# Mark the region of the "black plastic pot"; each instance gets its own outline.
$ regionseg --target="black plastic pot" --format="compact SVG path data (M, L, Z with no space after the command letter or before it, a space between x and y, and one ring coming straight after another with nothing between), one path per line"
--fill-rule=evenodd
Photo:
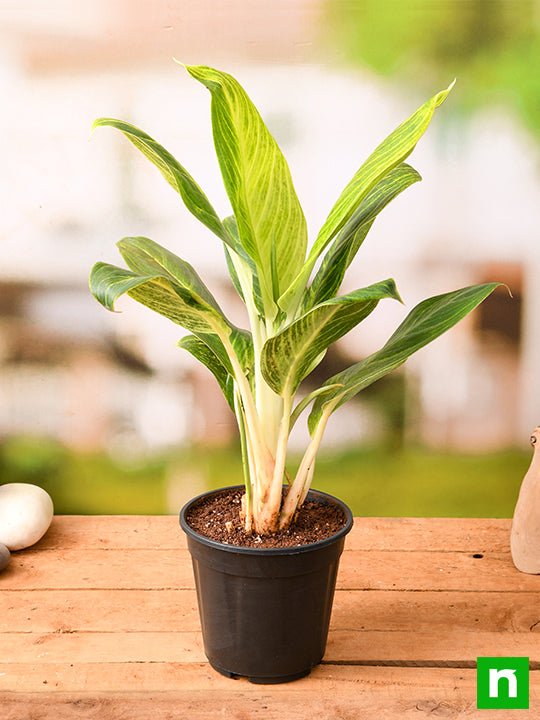
M331 538L314 543L290 548L266 549L238 547L213 541L193 531L186 522L186 512L202 498L215 493L205 493L187 503L180 513L180 524L187 536L193 565L205 651L211 666L228 677L245 676L254 683L277 683L290 681L305 676L322 660L325 650L339 560L343 549L345 537L352 527L352 513L346 505L330 495L317 491L310 491L308 499L338 505L346 516L345 526Z

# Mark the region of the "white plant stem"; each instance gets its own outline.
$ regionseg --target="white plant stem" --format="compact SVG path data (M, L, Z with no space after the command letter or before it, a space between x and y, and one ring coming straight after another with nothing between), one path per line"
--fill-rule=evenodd
M265 442L250 386L244 373L239 363L238 359L227 335L222 335L221 339L229 356L242 403L246 421L246 435L251 439L253 451L256 458L260 460L261 466L264 471L265 475L272 476L274 465L274 460ZM259 472L262 468L258 468Z
M280 528L286 528L290 524L307 493L313 474L316 457L318 451L321 443L326 425L333 408L327 407L318 424L303 457L292 485L290 487L281 512L280 519Z
M264 344L268 336L267 328L264 322L259 316L257 309L253 300L253 283L250 270L240 256L231 250L230 256L234 265L244 298L252 335L254 356L254 366L255 404L265 442L268 448L273 451L276 441L276 426L275 415L276 405L281 400L266 383L262 374L260 360Z
M275 331L271 323L263 324L252 301L246 303L254 347L254 393L251 388L228 337L222 338L231 362L238 391L238 398L235 405L238 422L243 433L249 473L249 477L246 481L245 526L248 533L253 528L257 533L264 534L288 527L298 509L305 499L313 477L316 456L332 409L328 408L321 418L303 457L294 481L290 487L282 508L282 491L294 396L287 390L281 398L268 386L262 374L260 360L264 343ZM235 264L243 292L246 297L252 297L252 284L240 260L237 256Z
M292 395L286 394L282 402L282 411L276 448L274 471L270 488L260 515L256 520L256 528L259 533L264 533L274 531L278 528L280 510L282 498L282 490L287 452L290 422L290 417L292 406Z
M244 515L244 524L246 532L250 533L252 529L253 519L253 489L251 479L253 476L253 466L251 450L246 433L246 422L242 407L241 401L237 387L235 387L234 400L235 414L237 418L239 429L241 443L242 459L244 475L244 482L246 491L242 508Z
M291 418L294 395L288 391L284 392L283 397L276 394L265 381L261 368L262 350L267 339L276 333L274 323L267 317L266 321L260 318L253 299L253 285L250 270L234 251L231 255L244 296L253 340L254 358L254 391L252 391L229 341L224 343L231 360L240 398L236 406L239 426L243 427L249 473L250 497L246 497L246 527L253 527L256 532L263 534L288 526L307 495L313 476L316 456L331 410L323 415L309 444L282 508L282 490L287 453L288 439L292 425L298 414L298 410ZM297 409L301 412L313 397Z
M253 496L252 508L254 524L257 532L268 532L272 523L276 526L281 502L281 487L284 470L289 419L291 408L285 409L283 399L272 390L264 379L261 368L262 349L267 338L274 333L273 323L267 319L266 323L260 318L253 299L253 284L250 272L241 258L235 253L230 253L246 303L247 310L253 342L254 356L254 399L245 376L235 365L231 357L235 376L240 372L243 378L237 378L246 414L245 422L246 440L250 462L249 466ZM280 452L280 473L273 459ZM280 478L278 491L276 487L278 474ZM245 404L252 405L248 410Z
M316 455L311 464L307 474L302 493L299 500L298 507L302 506L306 498L311 486L314 474L316 462Z
M228 338L224 342L232 364L240 398L236 406L239 426L243 426L248 463L251 497L246 497L246 510L245 527L253 527L256 532L263 534L287 527L307 494L313 475L316 457L329 414L323 416L305 453L295 479L290 488L282 510L282 489L287 453L288 439L292 425L291 418L294 395L288 391L279 397L267 384L262 373L260 361L264 342L276 333L272 322L267 318L266 323L260 317L253 301L253 286L250 274L241 258L236 253L231 253L246 304L253 341L254 353L254 393L251 389Z

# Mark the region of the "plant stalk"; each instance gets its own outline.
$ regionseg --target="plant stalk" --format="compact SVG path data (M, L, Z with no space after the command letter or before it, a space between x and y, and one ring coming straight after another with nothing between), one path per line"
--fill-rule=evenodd
M228 337L223 334L221 338L229 356L241 398L246 420L246 426L248 430L252 435L255 455L262 460L263 466L271 472L273 472L274 460L266 444L261 430L261 426L250 387L246 377L240 365L237 357Z
M313 474L317 452L320 446L326 425L333 408L329 406L322 415L303 457L292 485L289 489L282 508L279 525L280 529L286 529L292 521L297 510L298 510L306 496Z
M245 502L243 507L244 517L244 526L247 534L251 533L253 518L253 492L251 482L251 465L252 463L250 451L247 442L245 426L245 418L237 389L235 389L234 398L235 412L238 422L240 438L243 470L244 482L246 491L245 494Z
M285 471L285 467L290 424L290 417L292 406L292 396L287 393L282 400L282 411L276 448L274 471L268 495L266 497L265 503L261 513L256 519L256 526L257 532L262 533L274 532L279 529L280 511L282 499L282 490Z

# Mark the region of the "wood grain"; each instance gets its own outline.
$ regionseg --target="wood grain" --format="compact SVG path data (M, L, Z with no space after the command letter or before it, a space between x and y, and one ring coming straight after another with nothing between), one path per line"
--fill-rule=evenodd
M506 519L414 518L356 518L353 529L347 538L347 548L358 550L405 550L481 552L488 550L492 552L508 552L511 520ZM169 516L56 516L47 534L33 549L38 551L52 548L63 549L74 547L80 550L112 547L130 549L175 549L186 546L185 537L179 526L178 516Z
M435 718L502 720L500 711L476 711L475 670L432 668L408 668L321 666L315 669L309 678L281 686L255 686L244 680L231 681L217 675L205 664L179 667L168 663L138 665L117 663L104 674L96 664L39 666L35 665L13 666L15 692L3 695L2 720L71 720L79 718L146 720L150 718L204 720L215 718L239 720L263 719L270 720L297 720L318 717L328 720L356 720L375 717L383 720ZM540 672L531 672L531 707L537 707L540 700ZM528 716L523 711L504 712L504 720Z
M437 632L335 630L330 633L324 660L329 663L370 664L420 664L444 667L449 663L462 667L471 667L479 656L527 656L533 664L540 663L540 644L537 636L529 633L457 632L450 628ZM180 663L201 662L205 660L200 631L178 632L102 632L84 633L70 632L48 633L2 633L2 658L23 663L30 663L37 659L42 664L57 663L68 657L75 663L108 663L113 657L115 662L139 662L144 663L165 662Z
M0 590L24 589L84 589L88 588L111 589L192 589L194 584L189 553L184 549L57 549L52 548L45 550L32 550L16 553L11 564L0 578ZM474 558L475 553L452 551L354 550L346 550L342 558L337 587L348 590L371 590L446 591L451 590L497 592L540 591L540 576L526 575L517 571L512 564L510 554L485 551L480 558Z
M53 590L13 591L0 594L0 632L13 632L58 633L75 631L84 632L199 631L199 621L195 590L89 590ZM540 644L540 608L538 594L533 592L497 592L486 594L455 591L444 592L432 591L413 592L401 591L350 591L338 590L335 596L331 625L332 629L343 630L349 629L382 631L439 631L451 628L455 631L483 632L534 633Z
M500 712L476 711L474 666L477 655L527 655L531 661L531 717L540 717L540 636L540 576L525 576L514 569L508 550L509 520L483 520L375 518L357 519L342 559L326 656L309 678L284 686L254 686L244 680L232 681L217 675L204 660L190 559L176 517L57 517L46 537L34 547L15 554L10 568L0 575L0 720L63 720L79 718L146 720L150 718L275 718L296 720L318 716L324 720L438 718L501 718ZM525 717L528 712L504 712L504 718Z

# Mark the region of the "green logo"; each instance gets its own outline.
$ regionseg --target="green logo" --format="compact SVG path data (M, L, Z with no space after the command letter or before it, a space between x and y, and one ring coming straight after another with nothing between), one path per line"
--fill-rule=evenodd
M477 657L477 709L529 709L529 657Z

